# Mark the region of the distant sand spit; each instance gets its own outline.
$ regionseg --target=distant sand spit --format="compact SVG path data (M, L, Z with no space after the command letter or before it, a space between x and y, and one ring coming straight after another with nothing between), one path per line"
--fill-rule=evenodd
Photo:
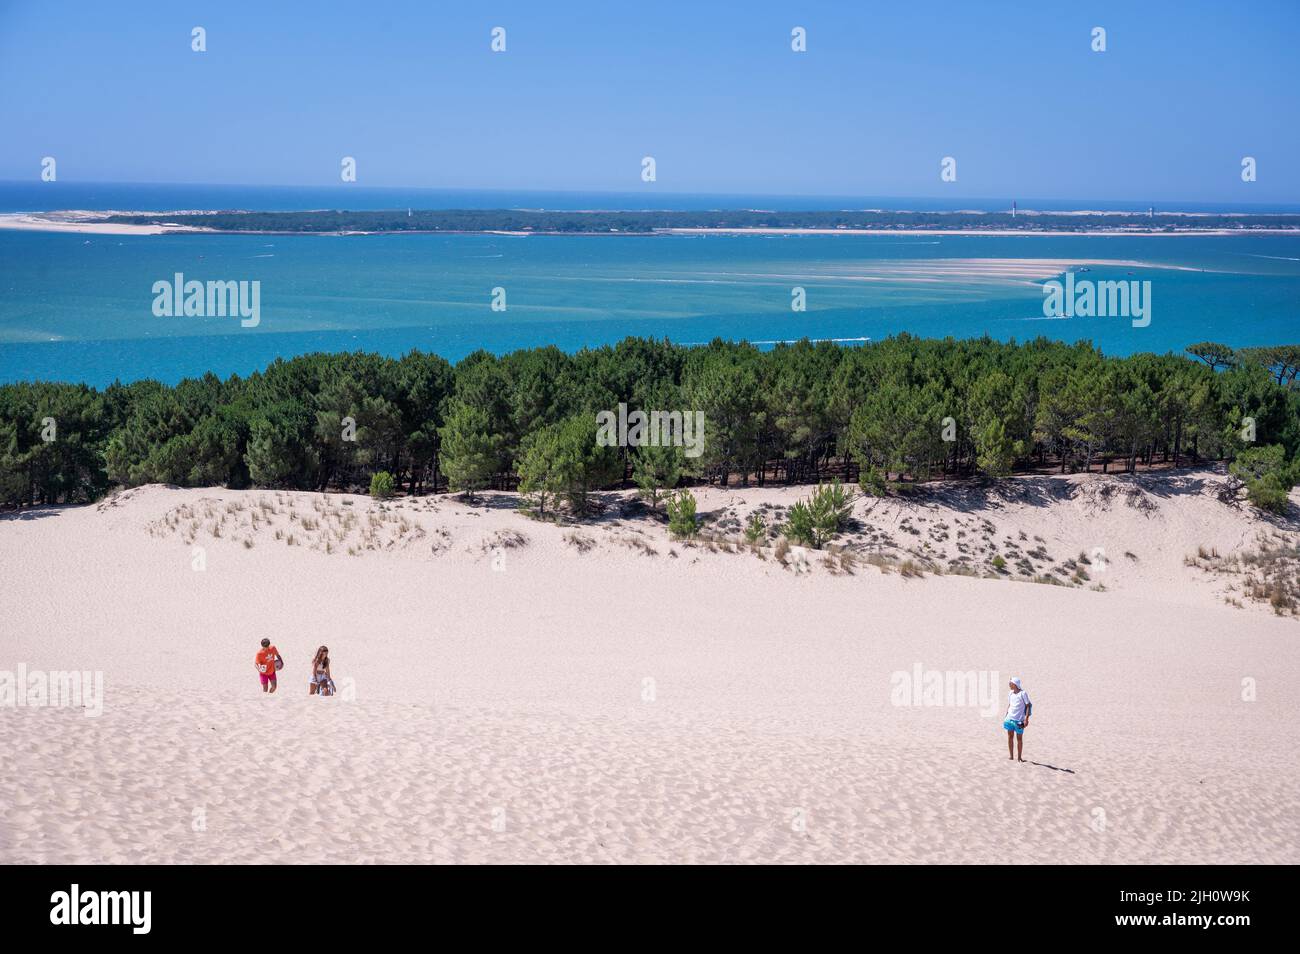
M695 282L706 283L716 281L743 284L745 280L859 282L879 283L966 284L1025 284L1036 283L1059 276L1068 270L1100 268L1129 271L1147 269L1196 272L1202 270L1186 266L1122 259L998 258L927 258L870 260L851 263L820 264L798 272L697 272ZM670 281L690 282L689 278Z
M120 213L108 211L100 212L72 210L60 212L40 213L12 213L0 214L0 229L31 231L110 235L154 235L175 232L206 232L210 229L179 225L150 225L94 222L89 220Z
M1045 568L1100 546L1108 557L1089 564L1107 591L951 576L906 577L862 564L844 573L813 552L807 573L746 552L673 542L623 494L606 494L604 516L577 528L535 522L514 512L514 494L487 494L473 507L444 496L379 505L362 496L140 487L92 507L42 509L0 519L0 576L8 593L0 669L102 670L108 698L98 719L69 708L0 708L0 860L8 862L813 862L1004 862L1012 845L1021 863L1300 862L1300 623L1259 605L1227 606L1223 579L1185 561L1201 547L1231 555L1267 538L1295 542L1294 523L1259 520L1219 498L1220 477L1200 470L1171 478L1019 478L984 489L958 485L915 500L858 501L856 539L891 557L973 554L1043 547ZM891 678L915 668L1023 676L1036 705L1023 766L1006 760L1000 684L992 706L894 706ZM700 490L700 508L721 535L756 510L774 518L807 488ZM251 658L263 634L274 639L288 661L277 696L261 696ZM318 644L329 644L344 698L307 697L306 664ZM1243 702L1244 679L1255 680L1257 701Z

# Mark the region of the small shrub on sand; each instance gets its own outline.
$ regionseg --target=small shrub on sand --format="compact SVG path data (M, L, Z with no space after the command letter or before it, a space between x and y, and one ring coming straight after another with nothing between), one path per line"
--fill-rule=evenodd
M507 529L498 531L489 538L485 539L482 548L485 552L497 547L505 549L519 549L529 546L529 538L521 532L513 529Z
M924 573L922 568L918 563L908 558L898 565L899 574L906 578L915 577L923 577Z
M888 486L884 474L873 465L862 468L859 480L859 486L865 495L873 497L883 497L887 494Z
M595 545L595 541L589 536L575 531L565 534L564 541L575 548L580 554L584 554L591 550Z
M621 536L616 538L618 543L628 548L641 555L650 556L657 556L658 552L654 547L639 537L633 536Z
M1245 449L1239 454L1229 468L1229 473L1239 487L1245 485L1248 501L1258 509L1278 515L1285 515L1289 505L1288 494L1300 475L1300 466L1295 462L1287 463L1284 447L1280 444Z
M875 567L885 574L892 573L896 563L880 553L876 552L867 554L862 558L862 562Z
M827 485L819 485L808 500L800 500L791 507L784 534L796 543L819 550L847 526L852 503L852 491L844 489L839 480Z
M394 478L388 471L379 471L372 475L370 486L370 495L377 499L386 499L392 497L394 492Z
M690 491L682 490L667 497L665 502L669 518L669 533L682 540L695 536L697 532L697 500Z

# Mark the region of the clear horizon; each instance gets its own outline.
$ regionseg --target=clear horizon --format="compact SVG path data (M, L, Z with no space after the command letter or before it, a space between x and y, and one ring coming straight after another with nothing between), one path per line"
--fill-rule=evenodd
M974 195L908 195L757 192L711 192L663 190L646 197L648 203L658 199L714 198L719 199L807 199L818 202L883 200L891 202L917 201L931 207L912 210L896 207L887 211L995 211L1009 210L1014 199L1020 212L1049 211L1129 211L1116 209L1096 209L1096 205L1131 206L1133 212L1144 212L1152 205L1157 213L1176 213L1194 206L1238 206L1247 211L1242 214L1268 214L1271 208L1284 215L1300 209L1300 202L1266 202L1177 199L1160 201L1125 197L1077 197ZM416 185L372 185L362 186L338 184L340 198L345 199L349 191L374 192L416 192L521 195L614 196L623 197L635 194L634 190L567 188L553 189L502 186L486 187L451 187ZM45 189L52 185L73 185L77 187L139 187L247 190L288 190L321 191L335 188L334 184L320 185L277 182L254 183L124 180L88 181L73 183L45 183L34 186ZM0 178L0 187L33 187L31 180ZM659 206L643 205L594 211L657 211ZM846 205L844 211L871 210L874 206ZM1031 203L1050 203L1059 207L1038 209ZM933 203L950 202L950 207L936 209ZM974 208L968 203L986 203L983 208ZM1064 209L1067 202L1077 204Z

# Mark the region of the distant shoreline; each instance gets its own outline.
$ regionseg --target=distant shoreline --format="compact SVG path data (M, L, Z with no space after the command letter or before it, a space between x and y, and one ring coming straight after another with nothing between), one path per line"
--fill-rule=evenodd
M470 210L346 211L324 210L285 212L231 211L115 211L67 210L0 214L0 230L109 235L150 235L187 233L277 235L295 234L346 235L436 234L657 236L758 235L778 236L841 235L1039 236L1300 235L1300 214L1163 212L1149 219L1141 214L1086 211L995 213L971 212L813 212L769 213L757 210L624 212L620 211ZM1086 218L1088 227L1072 227Z
M1300 235L1300 227L1295 228L1205 229L1186 228L1174 230L1156 229L1041 230L1037 229L908 229L886 228L860 229L794 229L764 228L729 229L725 228L699 229L667 229L652 234L690 235L695 234L837 235L854 235L953 236L964 235L1001 237L1014 236L1029 236L1052 237L1085 236L1123 237L1256 235L1279 234Z

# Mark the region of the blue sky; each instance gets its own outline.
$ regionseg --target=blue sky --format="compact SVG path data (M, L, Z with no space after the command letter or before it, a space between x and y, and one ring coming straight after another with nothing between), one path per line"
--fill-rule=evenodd
M1252 3L1156 2L709 3L705 2L335 3L289 4L0 0L0 179L35 179L42 156L56 156L60 180L325 185L338 182L341 157L356 157L359 183L370 186L796 194L1070 198L1266 202L1300 202L1300 133L1296 105L1300 4L1291 0ZM1241 157L1258 159L1258 182L1241 182ZM939 181L940 160L957 158L957 183ZM657 159L657 183L640 182L640 159ZM208 52L191 52L190 30L206 27ZM808 52L789 49L793 26L807 29ZM488 49L493 26L506 28L507 52ZM1107 29L1107 52L1089 49L1094 26Z

